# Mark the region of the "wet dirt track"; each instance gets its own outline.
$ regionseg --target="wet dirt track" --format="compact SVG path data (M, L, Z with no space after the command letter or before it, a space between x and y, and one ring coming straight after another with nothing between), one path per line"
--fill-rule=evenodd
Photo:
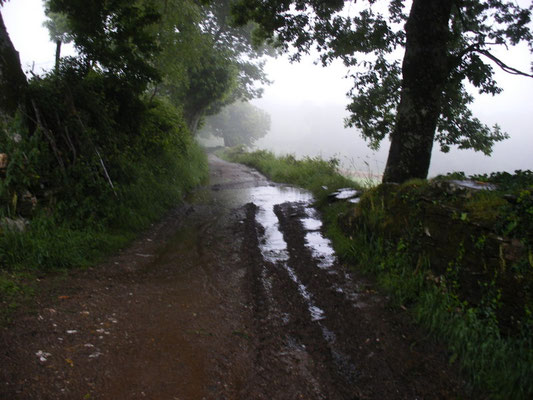
M465 398L460 380L447 362L448 355L409 323L405 315L389 310L386 299L376 293L371 282L346 270L338 263L320 232L320 222L310 204L310 194L272 184L255 171L210 156L211 184L193 195L187 204L175 210L132 245L100 266L61 278L47 279L35 310L18 315L13 325L0 333L0 399L331 399L442 399Z

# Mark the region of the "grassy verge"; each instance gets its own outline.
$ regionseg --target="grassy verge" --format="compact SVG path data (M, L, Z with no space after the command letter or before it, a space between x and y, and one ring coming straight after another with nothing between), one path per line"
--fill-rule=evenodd
M422 196L428 197L433 188L425 182L409 182L399 189L394 201L387 201L380 188L368 191L358 206L321 201L317 204L323 214L327 232L339 256L355 268L375 277L381 288L389 294L394 304L407 308L415 320L426 328L435 337L446 343L450 351L450 363L458 366L469 380L474 391L481 391L494 399L530 399L533 395L533 328L530 306L531 249L528 237L531 218L531 190L518 187L512 204L502 201L503 194L481 194L462 198L445 192L443 198L430 201L430 206L439 206L442 200L443 209L457 208L455 224L460 232L469 223L477 229L488 224L496 226L496 236L506 233L516 235L512 240L522 242L523 255L512 263L505 260L501 245L496 256L496 268L492 269L489 259L488 237L474 230L452 250L452 256L442 269L432 261L431 252L424 244L423 237L428 236L427 223L418 218L428 213L420 207ZM276 158L270 153L262 151L246 154L237 149L224 153L227 159L254 167L272 179L309 188L322 201L326 195L320 186L353 186L335 171L336 164L316 159L296 160L290 156ZM388 233L396 227L406 225L394 219L393 213L414 222L397 236ZM510 290L519 292L520 306L507 304L510 283L515 284ZM464 255L470 240L479 253ZM396 203L406 208L400 213ZM475 274L468 275L468 270L474 270ZM477 261L481 266L471 266Z
M271 152L262 150L251 153L246 152L241 148L238 147L227 150L220 151L216 154L229 161L241 163L256 169L275 182L288 183L304 188L312 192L318 202L323 202L328 194L340 188L348 187L359 188L360 185L338 173L338 160L333 158L327 161L323 160L318 157L298 160L292 155L277 157Z

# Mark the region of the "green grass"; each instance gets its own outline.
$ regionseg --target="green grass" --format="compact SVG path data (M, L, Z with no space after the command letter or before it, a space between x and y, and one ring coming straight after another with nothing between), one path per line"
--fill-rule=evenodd
M307 157L300 160L291 155L277 157L271 152L262 150L251 153L247 153L238 147L227 150L218 153L218 155L227 160L244 164L256 169L273 181L292 184L306 189L312 192L318 202L323 202L329 193L344 187L360 188L359 184L341 175L338 171L338 160L334 158L326 161L318 157L311 158Z
M450 354L450 364L457 365L470 383L473 392L482 393L492 399L528 399L533 397L533 375L532 326L525 324L522 333L505 337L500 332L494 312L482 305L474 307L461 300L454 289L455 282L437 278L433 275L429 261L413 238L407 237L397 241L384 236L376 226L387 226L387 209L384 204L377 204L379 198L369 195L361 204L366 222L356 227L346 228L349 215L353 215L355 208L346 203L330 203L319 200L318 205L322 212L328 236L332 241L339 257L358 270L375 277L380 287L390 296L392 305L407 307L414 320L426 328L430 334L447 344ZM324 185L335 189L342 186L355 186L336 172L334 163L316 159L295 160L292 156L276 157L271 153L262 151L246 154L240 149L232 149L222 155L227 159L254 167L273 180L301 186L324 198L324 191L319 189ZM417 197L427 189L426 182L411 182L399 189L402 197L414 208L417 203ZM531 211L529 204L519 199L518 204L526 204L524 215ZM491 197L486 203L490 206L495 206Z

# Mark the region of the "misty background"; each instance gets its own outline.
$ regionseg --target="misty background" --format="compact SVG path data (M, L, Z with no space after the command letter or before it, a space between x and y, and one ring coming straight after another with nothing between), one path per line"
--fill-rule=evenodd
M355 128L344 128L344 118L348 116L346 109L349 99L345 96L353 83L348 79L343 79L347 71L340 62L326 68L312 64L315 58L308 56L299 64L291 64L284 58L279 58L268 63L266 69L268 76L276 82L266 87L263 98L252 101L272 115L272 126L269 134L256 142L256 148L272 150L277 154L291 153L300 156L320 156L324 158L337 157L345 168L358 170L364 173L382 174L387 159L389 144L388 139L383 141L378 151L370 150ZM500 171L513 172L517 169L533 169L533 79L521 76L513 76L497 70L495 79L505 90L497 96L477 95L472 108L475 116L490 126L497 123L511 138L496 144L490 157L470 150L453 149L448 153L442 153L438 144L434 146L429 176L462 170L468 174L479 174ZM532 57L525 45L500 55L512 65L528 71Z
M349 101L346 95L353 82L343 78L348 72L340 62L325 68L314 64L316 56L303 57L300 63L291 64L286 56L268 60L265 70L273 84L266 87L263 98L254 100L253 104L267 111L271 116L272 126L269 134L256 142L255 148L271 150L279 155L289 153L301 157L308 156L335 157L340 160L343 169L362 172L366 175L382 173L386 162L389 144L387 139L383 141L378 151L372 151L354 128L345 129L343 120L349 114L345 109ZM504 90L499 96L477 95L472 108L475 116L488 125L498 124L511 138L494 146L492 157L488 157L470 150L453 150L446 154L440 152L439 146L435 144L429 176L455 171L463 171L468 174L489 173L495 171L513 171L517 169L533 169L533 79L520 76L512 76L500 71L495 67L497 81ZM53 67L55 47L49 40L47 30L41 25L45 18L41 0L20 0L6 3L2 9L7 29L16 48L20 54L23 67L27 72L32 69L37 73ZM510 65L529 72L532 56L524 45L498 55ZM63 55L73 54L72 46L64 46ZM210 144L221 143L214 140Z

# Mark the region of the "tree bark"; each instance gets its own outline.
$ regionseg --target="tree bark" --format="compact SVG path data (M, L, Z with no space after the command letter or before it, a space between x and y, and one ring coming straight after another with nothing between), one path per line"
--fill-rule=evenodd
M0 112L3 112L10 116L14 115L20 105L23 105L25 101L24 98L27 85L27 80L20 63L20 58L11 41L6 28L0 11Z
M59 69L59 65L61 57L61 53L62 41L60 40L56 40L56 44L55 63L55 67L56 73Z
M395 127L391 137L391 145L385 170L383 181L400 183L412 178L427 178L437 122L441 111L441 100L448 73L448 55L447 46L449 38L449 23L453 0L414 0L405 28L406 32L406 49L402 67L403 76L400 103L398 107Z

